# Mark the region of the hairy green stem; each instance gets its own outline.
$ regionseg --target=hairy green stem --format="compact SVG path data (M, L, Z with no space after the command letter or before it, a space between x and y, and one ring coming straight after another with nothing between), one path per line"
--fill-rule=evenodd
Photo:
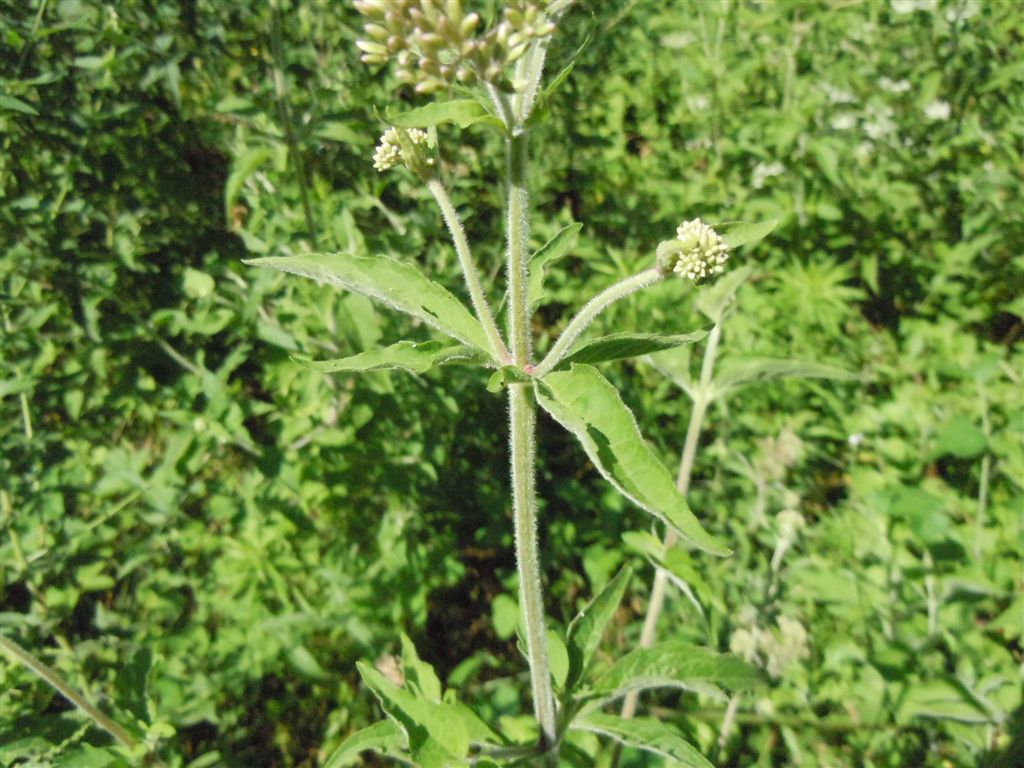
M541 732L542 749L550 748L557 741L555 706L548 657L540 574L536 514L535 477L535 407L527 384L514 384L509 387L509 400L511 435L511 455L516 554L521 608L524 619L534 710Z
M696 452L706 412L711 400L712 375L721 335L721 324L716 324L709 335L702 364L700 382L693 398L693 404L676 481L677 489L685 498L689 489ZM640 648L650 647L654 642L657 623L664 604L668 582L668 573L663 569L657 569L639 643ZM630 719L635 713L640 693L632 691L625 698L621 712L621 718ZM677 536L670 528L663 539L666 551L676 544Z
M540 377L546 375L563 359L579 336L593 321L599 314L612 304L640 289L658 283L665 276L656 268L650 268L617 283L606 289L589 301L571 321L542 362L535 368L534 375Z
M450 232L476 315L482 324L490 342L492 354L500 364L506 365L513 362L496 324L489 304L482 288L478 272L473 260L464 229L448 193L441 181L435 177L427 181L427 185L437 202Z
M136 741L125 729L112 720L90 703L64 680L57 672L9 638L0 636L0 649L30 669L69 701L77 707L98 726L127 748L132 749L136 748Z
M529 364L532 344L530 322L528 310L528 192L526 184L527 135L523 127L515 127L508 143L508 180L507 229L509 303L509 339L514 363L521 368Z

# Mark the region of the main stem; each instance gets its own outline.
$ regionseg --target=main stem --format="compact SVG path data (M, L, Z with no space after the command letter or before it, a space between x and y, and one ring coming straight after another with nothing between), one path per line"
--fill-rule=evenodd
M706 412L711 400L711 385L713 369L721 334L721 324L716 324L709 335L702 365L700 382L695 394L676 482L678 491L685 497L688 492L697 448ZM652 586L651 595L639 643L640 648L650 647L654 642L657 623L664 604L668 582L668 572L658 568ZM638 704L639 692L633 691L626 696L621 711L621 718L630 719L634 715ZM664 537L664 547L667 550L676 544L677 534L670 528Z
M510 436L516 554L521 608L524 621L534 709L540 730L540 746L545 755L539 764L557 766L557 757L547 751L556 745L557 737L555 703L548 657L540 574L536 515L535 464L536 454L535 439L536 425L535 406L527 383L509 385ZM523 370L530 364L531 334L527 289L528 193L526 183L527 137L521 120L509 126L508 163L507 257L509 290L509 344L514 365Z

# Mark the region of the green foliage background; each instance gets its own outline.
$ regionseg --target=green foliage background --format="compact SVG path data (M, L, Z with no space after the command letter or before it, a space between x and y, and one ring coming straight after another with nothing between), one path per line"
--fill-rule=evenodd
M353 45L361 22L346 2L34 0L0 11L3 332L0 584L2 631L42 658L106 710L149 737L168 766L316 766L349 733L377 719L376 703L358 681L356 660L386 664L404 630L446 681L493 721L528 713L525 665L515 648L515 594L503 405L470 370L329 377L296 364L289 356L335 357L426 332L355 297L240 264L243 257L346 249L408 258L462 295L456 260L429 195L406 176L376 174L369 159L381 124L374 110L421 103L382 73L361 66ZM1024 629L1022 332L1024 328L1024 78L1021 6L994 1L828 3L583 2L563 20L549 57L551 76L572 60L575 68L547 102L532 142L536 245L573 220L585 225L573 257L555 266L535 329L548 340L593 291L650 264L654 247L684 219L782 221L746 259L755 271L725 329L720 371L740 381L750 358L805 358L854 370L861 381L774 380L737 390L711 411L691 493L691 507L737 551L730 560L693 559L695 602L675 592L659 633L727 650L739 630L780 634L780 616L806 627L807 643L740 712L728 741L716 748L722 707L691 694L666 694L646 704L679 725L720 765L1011 765L1024 751L1020 672ZM636 643L652 570L643 557L645 521L602 482L567 435L542 420L541 520L549 615L558 628L626 562L637 572L602 653L613 659ZM26 669L2 660L0 766L126 765L100 733ZM456 200L496 301L501 296L501 143L485 129L442 129L441 142ZM700 364L680 352L657 367L640 362L608 370L667 466L677 461L690 403L673 381ZM691 295L673 283L626 302L600 321L604 329L684 333L702 325ZM798 510L806 522L778 570L771 568L782 509ZM654 765L627 751L624 765Z

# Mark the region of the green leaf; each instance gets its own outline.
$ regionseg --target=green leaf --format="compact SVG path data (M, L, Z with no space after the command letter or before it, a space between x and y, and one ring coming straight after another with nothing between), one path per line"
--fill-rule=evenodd
M570 668L570 659L566 644L555 630L548 628L546 632L548 657L549 666L554 685L557 690L563 689L566 683Z
M423 697L434 702L440 702L442 694L441 683L432 666L420 659L414 645L407 635L401 634L401 655L403 675L409 688Z
M579 223L574 223L564 227L558 232L543 246L532 255L529 262L529 277L528 292L529 310L531 315L543 301L543 285L546 267L567 255L576 244L583 225Z
M607 583L603 589L570 623L567 633L567 647L570 665L566 685L567 690L572 691L579 684L593 655L600 643L605 628L620 604L633 571L627 566L622 568L614 578Z
M940 428L936 436L933 456L953 455L958 458L974 458L984 453L987 447L987 440L983 431L969 418L965 416L955 416Z
M626 746L647 751L667 760L675 761L674 764L686 768L712 768L712 764L692 745L682 737L675 727L651 718L642 717L625 720L617 716L599 712L592 712L577 719L570 727L574 730L584 730L608 737Z
M735 389L753 381L765 381L781 378L817 378L847 381L856 381L860 378L857 374L840 367L807 360L776 358L746 358L739 361L723 361L715 378L715 386L723 392Z
M678 641L667 641L644 648L638 648L625 655L595 681L592 687L581 694L580 701L597 699L602 702L622 697L631 691L663 687L681 688L719 696L718 686L731 690L756 688L762 680L758 670L739 657L720 653Z
M230 222L232 206L246 180L264 164L274 158L274 151L267 147L255 147L250 149L233 163L232 170L225 184L225 216Z
M322 768L341 768L364 751L372 750L387 753L397 751L405 746L405 736L402 730L394 721L387 719L351 734L327 760Z
M567 368L572 363L583 363L590 364L639 356L698 342L707 336L708 331L702 330L686 334L666 335L643 333L617 333L589 341L577 347L559 363L555 370Z
M722 277L701 289L698 295L696 303L697 308L714 323L720 323L726 310L731 306L740 287L749 279L753 272L753 267L745 266L738 269L730 270Z
M246 261L248 265L271 268L310 278L362 294L415 317L460 341L487 352L488 342L482 326L459 300L443 287L427 278L410 264L382 256L361 257L343 253L330 254L320 253L297 256L260 258Z
M399 115L384 118L392 125L401 128L425 128L448 122L454 123L461 128L483 122L504 128L503 122L487 111L481 103L471 99L459 99L445 102L435 102Z
M0 94L0 110L14 111L33 116L38 116L38 111L29 104L15 97L4 94Z
M779 221L774 219L762 222L754 223L737 222L729 225L724 228L723 240L730 249L756 242L762 239L775 229Z
M704 530L677 489L669 472L641 436L634 416L621 399L616 389L594 368L588 365L574 364L569 371L555 371L544 377L537 387L538 402L551 416L577 437L589 457L604 477L626 497L673 528L686 541L704 551L721 556L731 554L727 547Z
M358 372L385 369L401 369L416 373L423 373L432 368L452 361L472 358L478 354L476 350L462 345L450 345L437 341L418 342L403 341L386 347L365 352L345 358L319 361L313 361L300 358L293 358L302 365L325 373L344 372Z
M897 717L898 722L907 722L915 718L926 718L952 720L964 723L981 724L993 722L994 718L959 682L952 679L936 679L911 684L906 690L899 706Z
M509 365L501 367L492 374L487 383L487 390L492 393L498 393L511 383L529 383L530 379L522 370L514 366Z
M407 690L396 686L373 668L361 662L357 662L357 667L363 680L378 698L384 711L402 727L408 737L410 751L415 755L420 752L433 756L440 754L452 760L459 759L465 755L469 746L469 736L461 717L451 714L449 706L422 698Z

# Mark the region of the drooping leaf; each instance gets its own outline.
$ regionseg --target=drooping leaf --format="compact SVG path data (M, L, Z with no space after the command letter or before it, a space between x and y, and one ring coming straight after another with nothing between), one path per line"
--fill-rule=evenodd
M443 756L450 760L460 759L466 754L470 741L461 717L452 714L447 706L418 696L406 689L397 687L376 670L359 661L357 666L364 683L374 692L385 712L400 725L407 735L409 750L415 755Z
M730 690L755 688L762 682L758 670L737 656L717 653L704 648L677 641L665 641L646 648L637 648L618 660L587 689L580 694L579 699L585 702L603 702L622 697L631 691L662 687L681 688L720 696L719 687Z
M556 366L556 370L568 368L571 363L582 363L591 364L639 356L698 342L707 336L708 331L701 330L686 334L666 335L643 333L618 333L591 340L578 346L571 352Z
M775 219L757 223L737 222L724 227L723 239L728 247L732 249L759 241L773 231L778 224L778 220Z
M485 122L504 128L503 124L498 118L487 111L481 103L471 99L458 99L445 102L435 102L404 113L386 118L392 125L401 128L426 128L447 122L457 124L461 129L477 123Z
M343 253L330 254L318 253L298 256L261 258L244 262L253 266L266 267L310 278L362 294L415 317L458 340L486 352L488 348L487 338L482 326L459 300L443 287L427 278L410 264L381 256L362 257Z
M551 416L577 437L589 457L604 477L626 497L676 530L683 540L709 553L724 556L731 551L703 528L677 490L669 472L641 436L635 418L614 387L593 367L575 363L568 371L556 371L547 375L537 386L538 401Z
M391 719L385 719L358 731L349 736L330 756L324 764L323 768L341 768L362 752L370 750L388 753L399 750L405 746L405 735L399 726Z
M575 245L582 229L582 224L574 223L562 228L543 246L532 255L529 262L529 275L528 294L529 310L531 315L543 301L543 284L545 276L546 267L567 255Z
M450 345L436 341L418 342L403 341L389 346L334 360L312 361L301 358L292 358L305 366L325 373L344 372L358 372L385 369L401 369L416 373L423 373L436 366L456 360L470 359L479 354L475 349L460 345Z
M614 715L600 712L591 712L575 720L570 727L575 730L587 731L609 737L623 745L647 751L667 760L673 760L675 765L685 768L712 768L712 764L692 745L681 736L677 729L670 725L651 718L634 718L626 720Z
M569 658L569 672L566 682L566 690L573 691L580 681L589 662L600 643L604 630L620 603L632 572L628 566L622 568L614 578L608 582L598 595L571 621L567 633L567 647Z
M723 361L715 378L715 384L718 391L727 392L754 381L765 381L781 378L819 378L846 381L858 380L858 375L846 369L831 365L808 360L777 358L747 358L739 361Z

